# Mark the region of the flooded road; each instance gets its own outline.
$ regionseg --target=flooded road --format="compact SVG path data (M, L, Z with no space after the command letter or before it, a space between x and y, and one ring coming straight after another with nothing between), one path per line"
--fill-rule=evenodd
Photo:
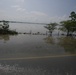
M0 75L76 75L76 56L72 57L74 56L70 57L71 56L67 57L59 57L55 58L57 57L53 58L47 58L41 59L43 58L39 59L32 59L30 60L31 59L22 60L18 59L20 60L5 60L1 61L0 59Z
M74 37L58 36L54 36L40 35L24 34L20 34L16 35L0 35L0 75L76 75L76 38Z

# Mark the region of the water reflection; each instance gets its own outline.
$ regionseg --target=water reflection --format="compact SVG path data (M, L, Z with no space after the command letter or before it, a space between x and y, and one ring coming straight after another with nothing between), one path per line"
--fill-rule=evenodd
M54 38L51 36L46 36L48 37L44 38L45 42L49 44L50 43L51 44L55 44Z
M0 40L4 40L5 43L7 41L10 40L10 36L8 35L0 35Z
M74 54L76 53L76 38L74 37L69 37L63 36L65 37L59 36L61 37L55 37L54 39L54 36L49 36L45 38L44 39L47 44L50 44L51 47L51 44L55 46L56 44L58 49L58 45L59 46L64 49L65 53L69 53ZM62 50L62 49L61 48L61 50Z
M63 37L59 38L59 43L58 44L64 48L65 52L74 53L76 53L76 38L72 37Z
M39 35L31 35L31 36L27 34L23 35L25 34L20 34L16 36L8 35L0 35L0 58L17 58L26 57L41 56L45 56L56 55L69 54L67 53L71 54L72 52L72 54L76 53L76 38L70 37L53 36Z

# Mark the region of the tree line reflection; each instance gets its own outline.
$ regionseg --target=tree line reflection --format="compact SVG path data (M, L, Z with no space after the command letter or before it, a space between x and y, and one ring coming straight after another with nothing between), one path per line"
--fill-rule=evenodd
M59 37L55 38L52 36L46 36L48 37L44 38L45 42L49 44L54 44L52 45L56 44L59 45L59 46L64 48L65 52L73 54L76 53L76 38L74 37L66 37L68 36L63 37ZM55 40L59 41L57 42L57 44Z
M10 40L10 35L0 35L0 40L6 41L5 42Z
M3 34L5 35L0 35L0 40L3 40L4 42L5 43L9 41L11 37L12 36L16 36L18 35L13 35L5 34L7 35Z

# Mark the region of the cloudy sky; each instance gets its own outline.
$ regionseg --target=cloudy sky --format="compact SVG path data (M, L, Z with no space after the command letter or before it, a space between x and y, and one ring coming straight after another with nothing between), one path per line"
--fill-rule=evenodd
M13 20L22 21L37 22L49 23L50 22L59 22L59 21L68 19L68 15L69 16L71 11L75 11L76 13L76 0L0 0L0 20L4 20L2 19L7 20Z

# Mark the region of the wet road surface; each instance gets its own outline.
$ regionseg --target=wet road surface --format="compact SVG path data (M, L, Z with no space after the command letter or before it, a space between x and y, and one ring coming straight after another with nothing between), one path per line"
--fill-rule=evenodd
M15 59L11 60L0 60L0 75L76 75L76 56L64 56L62 57L51 57L47 58L49 57L45 58L39 58L35 59L37 58L33 59L21 59L13 60Z

